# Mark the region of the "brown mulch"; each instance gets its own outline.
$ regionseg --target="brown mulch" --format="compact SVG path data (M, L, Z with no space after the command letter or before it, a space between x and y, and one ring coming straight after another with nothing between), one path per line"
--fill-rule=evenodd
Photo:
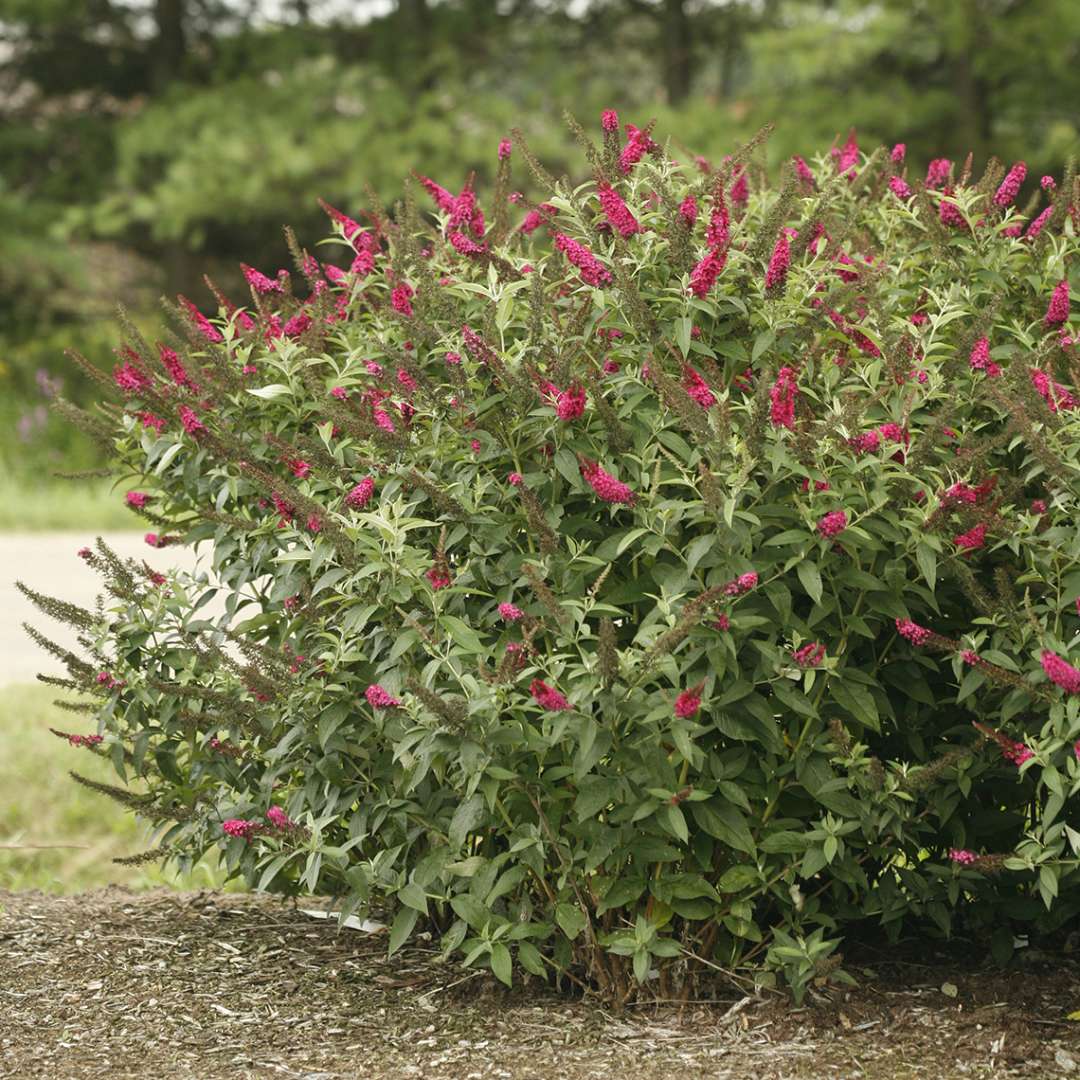
M387 961L385 938L309 917L291 902L253 895L168 892L131 893L116 888L66 897L0 892L0 1077L307 1078L428 1078L442 1080L561 1080L693 1078L775 1080L830 1078L877 1080L1080 1076L1080 1025L1065 1016L1080 1007L1080 968L1072 956L1023 955L1023 965L1003 973L925 956L904 964L895 957L848 966L861 981L858 989L816 989L802 1010L778 995L675 1008L651 1006L614 1015L593 1004L559 998L537 984L507 992L488 975L439 963L437 950L421 937Z

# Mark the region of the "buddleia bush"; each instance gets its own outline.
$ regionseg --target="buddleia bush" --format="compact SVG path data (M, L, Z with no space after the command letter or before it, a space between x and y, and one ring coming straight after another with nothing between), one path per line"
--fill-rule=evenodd
M97 728L65 737L112 759L125 785L104 788L154 824L154 851L183 868L217 848L229 872L256 888L339 896L341 912L386 912L391 952L423 927L451 954L504 980L547 979L616 1001L704 994L715 980L789 985L798 997L813 980L845 979L840 946L857 933L964 935L1007 960L1015 932L1054 933L1080 907L1080 673L1075 669L1080 587L1080 367L1069 321L1069 265L1076 255L1077 180L1026 182L1024 167L934 161L925 179L906 169L903 147L863 154L853 138L819 157L788 162L770 185L754 143L715 164L660 146L657 133L604 114L596 142L578 127L586 183L551 178L518 133L499 144L497 181L486 211L469 182L457 194L417 174L392 215L327 208L333 235L307 249L289 234L292 271L243 268L250 294L204 311L182 296L160 343L128 332L99 412L65 411L109 448L152 546L187 545L203 555L200 572L156 574L98 544L80 553L107 589L95 613L38 595L43 610L78 625L85 655L56 647ZM514 184L545 190L535 202L513 191Z

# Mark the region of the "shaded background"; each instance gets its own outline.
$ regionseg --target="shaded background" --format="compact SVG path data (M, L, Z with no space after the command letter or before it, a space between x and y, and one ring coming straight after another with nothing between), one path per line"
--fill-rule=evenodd
M280 228L289 223L309 246L328 232L318 195L353 214L376 201L389 208L411 168L457 190L471 168L487 200L498 140L517 124L553 172L588 178L560 114L569 106L594 133L605 106L640 126L655 116L657 137L676 136L675 152L718 158L770 120L777 126L766 152L772 167L789 154L822 152L854 126L864 149L904 140L918 174L932 157L974 155L977 174L989 154L1029 163L1028 192L1080 147L1080 0L371 0L0 0L0 535L2 572L56 595L89 600L95 582L75 552L99 530L146 525L123 508L122 492L88 482L50 484L51 470L94 465L92 450L46 408L57 391L84 402L91 394L62 355L73 346L107 369L117 337L111 311L120 299L152 337L159 320L158 297L182 291L208 309L214 305L200 278L206 271L241 297L240 259L271 273L289 263ZM107 763L58 741L48 730L84 731L86 719L52 703L56 691L31 682L35 659L25 655L16 594L0 591L0 647L7 659L0 684L0 887L73 889L114 880L142 885L172 878L151 867L120 868L108 859L146 846L132 817L66 778L68 767L107 780ZM223 876L210 858L186 885L220 884ZM139 532L115 538L126 554L146 555ZM515 185L530 192L530 176L515 158ZM26 529L71 529L45 538Z

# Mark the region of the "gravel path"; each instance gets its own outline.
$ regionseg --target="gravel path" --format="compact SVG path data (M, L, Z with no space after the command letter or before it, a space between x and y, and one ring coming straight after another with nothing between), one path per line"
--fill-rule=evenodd
M92 531L36 534L0 534L0 684L32 682L38 672L59 675L65 674L63 666L35 645L22 628L22 622L29 622L53 639L67 647L76 647L74 632L67 626L52 621L40 613L15 587L16 579L41 592L91 608L100 589L100 578L77 557L77 551L84 546L92 546L94 538ZM151 549L143 540L143 533L104 533L104 539L122 556L144 560L155 569L163 571L173 567L194 568L197 558L188 548Z

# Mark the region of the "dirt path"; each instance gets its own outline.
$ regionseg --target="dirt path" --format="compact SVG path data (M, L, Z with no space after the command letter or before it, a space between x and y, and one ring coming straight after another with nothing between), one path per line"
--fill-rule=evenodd
M26 620L66 647L75 647L75 636L69 627L54 622L41 615L15 587L16 579L41 592L91 608L100 589L100 578L77 557L77 551L84 546L93 546L94 531L37 534L0 534L0 685L17 682L32 682L39 671L56 675L65 675L63 666L35 645L21 627ZM192 552L183 548L152 549L144 541L142 533L106 533L103 538L122 556L144 560L154 569L163 571L173 567L194 568L196 560Z
M594 1006L557 998L537 983L508 992L485 975L438 964L432 945L418 939L388 962L383 938L313 919L286 901L248 895L160 892L133 894L116 888L69 897L0 893L0 1076L26 1078L243 1078L268 1077L463 1080L695 1080L806 1080L810 1078L929 1079L1080 1076L1080 1026L1064 1019L1080 1002L1076 963L1059 957L1045 970L1031 957L1026 970L1006 974L915 964L859 969L862 986L854 991L821 991L810 1007L795 1011L781 999L737 999L719 1005L608 1014Z

